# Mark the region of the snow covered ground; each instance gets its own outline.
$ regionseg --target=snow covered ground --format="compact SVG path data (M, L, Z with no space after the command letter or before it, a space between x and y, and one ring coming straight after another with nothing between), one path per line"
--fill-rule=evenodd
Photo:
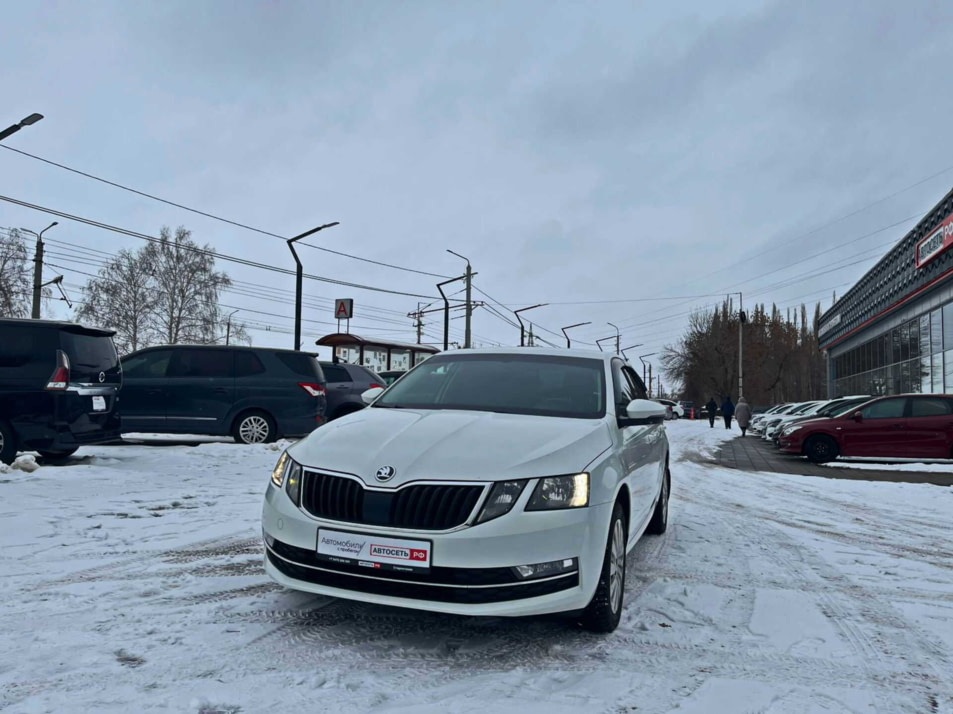
M936 486L848 481L732 471L713 464L719 441L738 435L688 420L668 425L674 456L671 526L665 537L645 537L631 557L625 614L617 633L593 636L556 619L467 619L365 605L281 590L262 575L258 520L264 485L281 446L248 447L218 442L193 448L130 446L84 449L69 466L7 469L0 473L0 710L14 712L441 712L669 712L690 713L931 712L953 714L953 489Z
M828 467L853 469L882 471L886 470L895 471L943 473L953 473L953 460L895 459L885 460L854 458L852 459L840 459L823 465Z

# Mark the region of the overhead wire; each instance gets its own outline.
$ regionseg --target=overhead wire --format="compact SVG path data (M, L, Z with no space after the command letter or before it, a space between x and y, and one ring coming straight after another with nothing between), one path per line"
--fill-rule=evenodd
M181 204L92 174L39 156L5 144L0 144L1 148L107 185L134 194L198 215L253 232L287 241L288 237L284 236ZM298 244L317 250L376 265L401 271L445 279L450 276L400 266L355 255L304 242Z

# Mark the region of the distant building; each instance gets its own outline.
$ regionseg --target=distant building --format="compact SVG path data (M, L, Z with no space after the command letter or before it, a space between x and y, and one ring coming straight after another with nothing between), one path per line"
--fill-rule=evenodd
M832 397L852 394L953 393L953 191L949 192L917 225L820 318L818 334L820 347L828 356L829 393Z

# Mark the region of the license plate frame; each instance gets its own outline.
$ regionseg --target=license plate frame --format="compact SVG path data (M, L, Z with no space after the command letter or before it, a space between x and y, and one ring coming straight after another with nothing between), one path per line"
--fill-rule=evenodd
M432 566L433 552L433 541L428 539L396 537L326 528L319 528L316 537L315 553L319 560L341 564L354 565L368 569L397 572L429 573Z
M107 408L106 399L104 396L92 396L92 408L94 412L105 412Z

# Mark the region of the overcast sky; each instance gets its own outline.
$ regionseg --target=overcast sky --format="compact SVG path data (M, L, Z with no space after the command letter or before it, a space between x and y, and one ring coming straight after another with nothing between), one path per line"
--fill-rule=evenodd
M0 129L35 111L47 117L2 144L286 237L332 220L342 223L310 241L352 254L442 275L458 276L465 263L444 251L450 248L472 259L478 288L509 307L552 303L525 315L551 330L589 319L595 324L573 331L586 342L611 334L610 321L623 327L624 344L645 343L632 354L656 352L677 339L688 312L718 297L591 305L556 303L698 296L744 290L746 300L790 305L840 295L953 186L952 132L953 2L530 2L63 2L4 3ZM154 235L162 225L184 225L222 252L288 268L294 264L282 242L136 196L0 149L0 194ZM357 315L351 331L412 341L416 299L307 281L305 318L332 323L328 298L354 297ZM293 322L292 277L221 263L242 286L222 302L245 309L238 317L290 331ZM301 252L309 273L435 297L434 277L385 268L305 248ZM107 252L141 246L137 240L62 220L46 237ZM477 342L515 342L519 332L482 308L473 315ZM96 267L76 261L80 249L48 245L68 283L78 287ZM0 226L41 229L52 220L42 213L0 202ZM254 329L255 344L291 345L291 335ZM433 314L426 329L431 342L441 336L440 314ZM307 323L309 339L333 330L333 324ZM452 339L462 341L463 320L455 320Z

